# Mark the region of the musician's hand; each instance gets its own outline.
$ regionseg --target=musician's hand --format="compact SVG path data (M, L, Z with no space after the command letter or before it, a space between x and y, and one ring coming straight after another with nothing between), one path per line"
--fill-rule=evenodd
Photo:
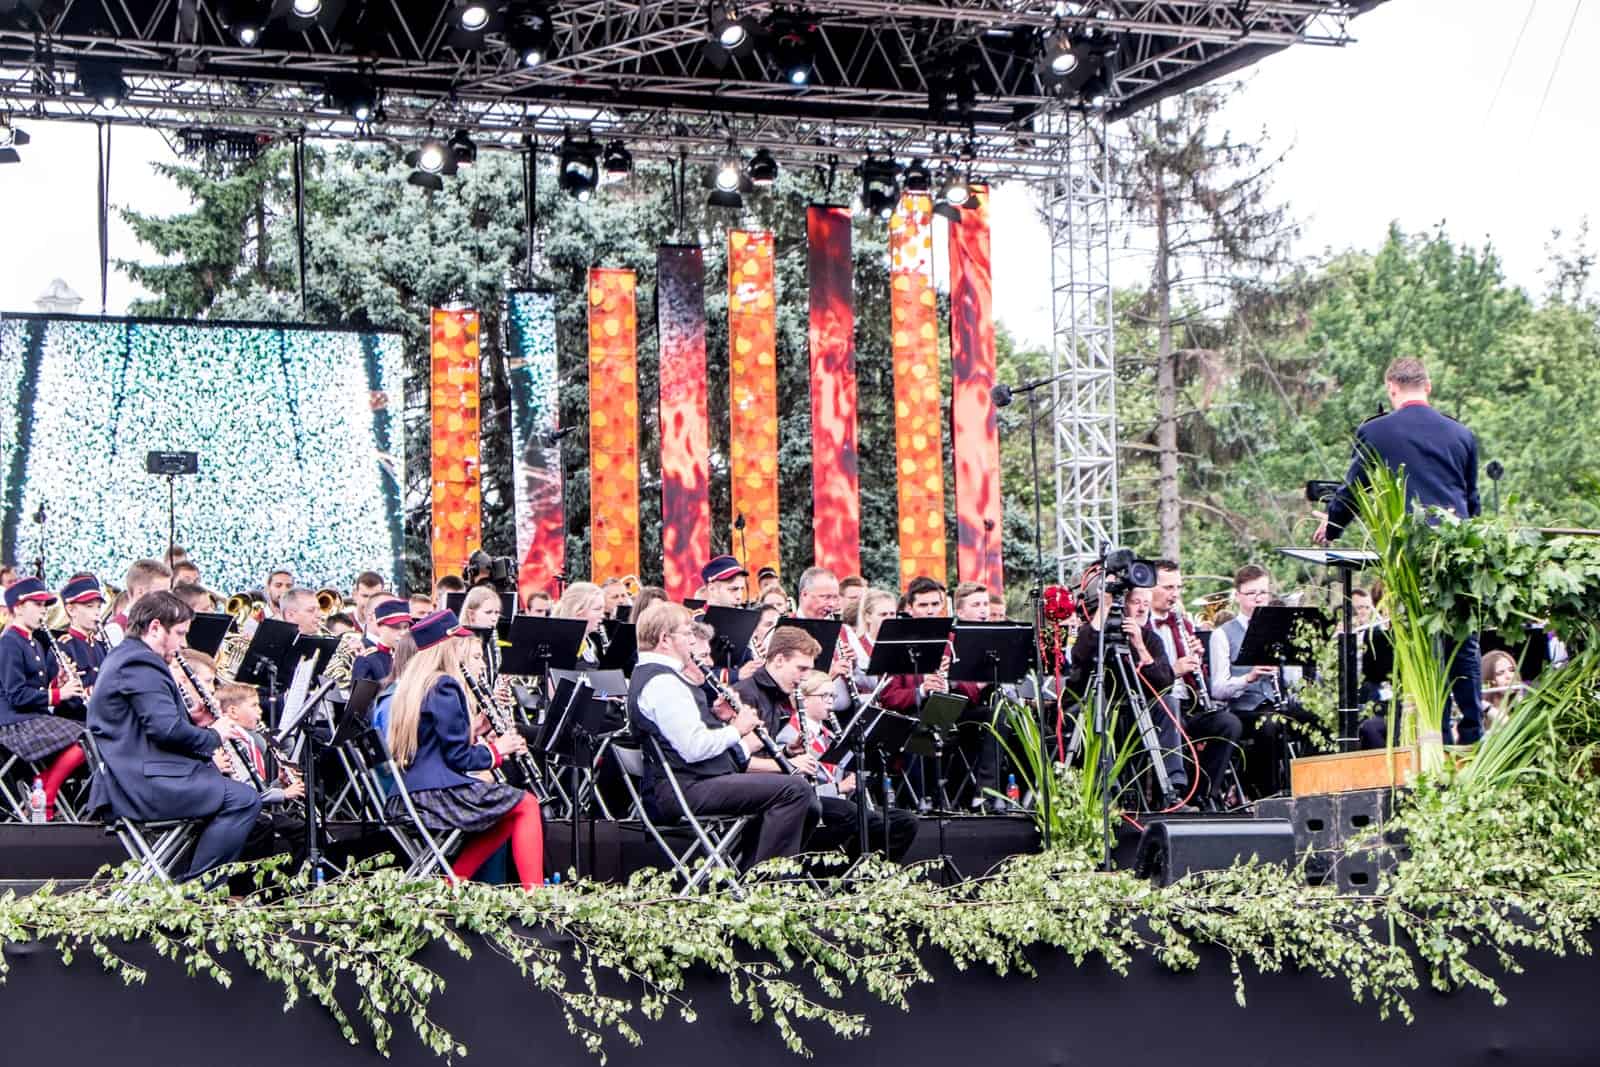
M1266 665L1252 667L1247 677L1247 682L1252 682L1263 678L1275 676L1278 672L1276 666Z
M1316 513L1320 521L1318 526L1312 537L1313 543L1321 545L1329 544L1328 529L1329 526L1327 514L1322 512Z
M69 680L58 688L59 697L62 701L86 696L86 692L79 679L74 678Z
M1183 675L1197 672L1200 668L1201 664L1198 656L1186 655L1178 658L1173 666L1176 674Z
M518 731L512 731L495 737L492 742L497 751L503 756L508 756L527 752L527 744L525 739Z
M215 767L224 775L231 777L234 771L234 762L232 752L225 744L213 751L212 761Z
M948 684L942 676L936 674L925 676L921 684L922 689L924 693L941 693L948 692Z
M842 795L847 795L855 790L856 786L856 778L854 774L850 773L845 776L837 785L838 792Z
M726 701L719 698L712 706L713 715L720 721L726 724L732 724L735 717L734 709Z
M243 739L244 730L232 721L224 717L215 719L208 727L216 732L224 741L231 739Z
M743 680L751 677L765 665L761 660L752 659L739 668L738 673L739 680Z
M794 766L797 773L804 776L811 777L816 775L818 768L818 763L815 755L808 753L792 757L791 762Z
M1125 618L1122 625L1122 630L1127 637L1132 648L1141 653L1145 653L1145 649L1142 628L1135 620Z
M305 796L305 783L301 780L295 780L283 788L283 793L285 801L300 799Z
M761 716L757 711L747 706L743 706L733 718L732 724L741 736L749 735L761 722Z
M836 655L830 665L829 677L833 679L837 679L849 674L852 668L846 657Z

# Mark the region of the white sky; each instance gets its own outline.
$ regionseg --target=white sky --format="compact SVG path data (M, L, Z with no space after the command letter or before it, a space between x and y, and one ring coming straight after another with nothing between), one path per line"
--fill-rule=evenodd
M1600 97L1600 3L1562 0L1393 0L1351 25L1356 42L1343 49L1296 47L1258 63L1230 118L1238 136L1256 136L1264 127L1273 146L1291 149L1276 186L1305 226L1297 253L1377 247L1391 219L1414 232L1443 223L1458 242L1493 240L1513 281L1538 291L1545 241L1552 226L1571 230L1591 208L1598 158L1592 101ZM22 165L0 166L0 204L6 205L0 237L0 310L28 310L53 277L61 277L85 298L84 313L100 310L96 231L95 134L93 126L21 122L33 138ZM996 316L1026 342L1045 343L1049 334L1049 248L1024 188L1005 188L996 196L994 249ZM161 136L152 131L118 127L113 136L111 193L113 203L162 214L184 209L182 195L150 172L149 161L172 158ZM107 311L120 314L133 294L128 280L112 272ZM140 255L127 228L112 218L111 255ZM1119 281L1138 282L1140 268L1130 263ZM1570 22L1572 28L1559 67L1555 63Z

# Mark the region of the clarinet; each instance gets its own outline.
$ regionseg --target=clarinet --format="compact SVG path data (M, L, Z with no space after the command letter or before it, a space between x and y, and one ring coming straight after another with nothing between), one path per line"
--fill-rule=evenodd
M40 626L35 632L48 651L56 660L58 668L58 677L68 684L75 680L84 691L83 701L87 702L88 694L87 687L83 686L82 679L73 660L64 651L46 626Z
M515 728L514 720L508 709L496 701L493 693L468 672L463 677L476 702L483 711L496 735L510 734ZM530 788L541 779L529 753L521 752L505 758L522 770L525 781Z
M776 743L762 723L757 722L753 731L766 755L776 763L784 774L794 775L798 773L797 768ZM719 697L737 712L743 710L744 705L737 693L718 678L713 667L707 662L695 660L694 665L700 670L706 681L715 691Z
M266 786L255 769L253 760L249 752L238 738L230 736L224 739L233 756L234 771L230 776L236 781L251 785L259 793L265 791ZM181 652L174 652L174 661L185 676L208 713L216 720L221 720L222 714L211 693L202 684L192 668L183 657Z
M1204 669L1204 659L1195 634L1186 615L1179 609L1177 613L1178 628L1187 653L1200 661L1201 667L1195 672L1193 686L1197 707L1205 714L1211 714L1217 709L1209 691Z

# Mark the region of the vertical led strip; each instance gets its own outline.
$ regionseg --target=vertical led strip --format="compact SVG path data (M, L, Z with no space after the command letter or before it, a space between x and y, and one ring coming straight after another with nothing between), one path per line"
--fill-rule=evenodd
M509 294L509 381L511 398L519 585L552 592L564 567L565 515L560 444L552 435L559 427L559 374L556 341L555 293L546 291L516 291Z
M742 516L745 528L733 536L733 552L753 575L761 566L779 567L777 376L775 358L775 296L773 234L767 232L734 231L729 234L729 284L731 501L735 522Z
M693 596L700 583L700 568L710 556L709 433L703 251L697 246L663 246L657 250L657 313L660 350L660 387L662 530L664 586L670 598L679 601Z
M636 279L633 270L593 268L589 273L589 326L591 578L598 582L611 577L637 576L639 568L638 505L638 431L636 321Z
M1001 555L1002 517L997 419L991 391L995 381L996 361L987 188L975 185L960 222L950 226L952 394L952 434L956 481L956 511L958 527L958 575L961 581L976 581L995 591L1004 588Z
M814 562L841 577L860 573L860 504L857 440L857 385L855 363L851 218L847 208L815 206L808 208L809 331L814 519Z
M941 430L942 405L940 385L936 295L931 283L932 200L923 194L904 196L890 222L892 352L894 371L895 433L898 497L900 584L902 589L917 575L926 575L944 583L947 575Z
M431 551L434 577L460 573L471 553L481 548L481 528L479 452L479 312L471 309L433 309L431 319L431 448L432 522Z

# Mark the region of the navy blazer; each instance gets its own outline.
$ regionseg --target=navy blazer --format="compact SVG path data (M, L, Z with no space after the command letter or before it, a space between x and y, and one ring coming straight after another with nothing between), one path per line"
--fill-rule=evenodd
M369 679L381 682L387 679L393 664L393 651L381 646L373 645L353 659L351 674L352 682Z
M108 809L119 816L142 820L199 817L217 811L224 801L226 779L209 760L222 740L215 731L191 724L181 694L166 663L141 640L130 636L108 653L89 703L87 723L110 774L95 774L90 786L90 809L98 814Z
M0 726L21 722L29 715L48 714L51 709L49 689L57 674L58 666L53 656L47 655L39 643L16 626L8 625L0 636Z
M471 741L471 720L465 695L459 683L452 676L444 675L437 678L422 702L418 724L417 749L410 765L404 769L403 776L407 789L413 791L448 787L473 782L466 772L487 770L495 765L495 758L488 747Z
M1463 519L1479 515L1481 509L1477 485L1478 452L1475 435L1466 426L1424 403L1413 403L1367 421L1357 428L1355 452L1343 486L1330 502L1328 513L1328 537L1334 540L1355 518L1355 488L1364 484L1368 450L1376 454L1392 470L1405 469L1408 507L1433 506L1449 509Z

